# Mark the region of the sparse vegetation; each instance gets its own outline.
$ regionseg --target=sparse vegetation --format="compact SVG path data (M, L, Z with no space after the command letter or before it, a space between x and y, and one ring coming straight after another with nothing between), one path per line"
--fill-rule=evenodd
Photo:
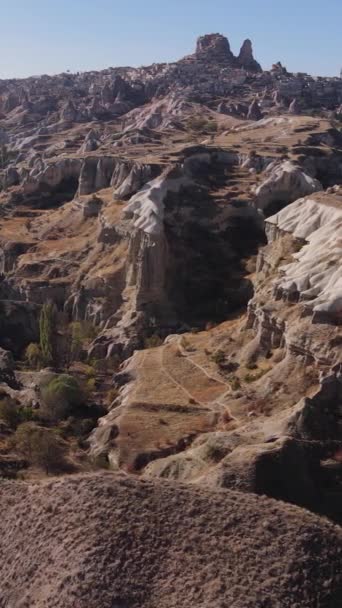
M213 134L217 132L218 127L216 121L207 119L203 117L197 115L192 117L188 120L187 127L189 130L197 134Z
M226 356L224 352L220 349L219 349L211 355L211 360L219 367L220 367L224 364L226 360Z
M33 416L33 411L31 407L19 407L15 400L8 398L4 398L0 403L0 418L10 429L15 430L20 423L25 422L32 420Z
M230 378L230 384L233 391L236 391L240 389L241 388L241 384L240 379L236 376L234 376Z
M146 349L155 348L161 346L163 342L159 335L157 334L153 334L152 336L145 338L144 343L144 348Z
M223 446L216 444L210 443L208 442L206 446L206 458L216 463L220 462L226 455L227 453L227 448Z
M107 396L107 402L108 404L112 404L114 400L118 397L119 393L119 390L116 388L114 387L108 391Z
M258 380L271 370L268 368L266 369L261 369L256 372L257 373L251 374L249 373L244 376L244 381L247 383L252 383Z
M20 421L20 418L17 405L15 401L11 399L7 398L0 402L0 419L11 429L15 429Z
M77 321L70 324L71 342L70 351L71 349L71 360L78 360L85 346L95 339L98 333L97 329L91 322L87 321Z
M15 158L16 154L17 153L13 151L9 151L7 145L5 144L1 144L0 147L0 169L5 169L10 162Z
M90 369L92 371L91 375L96 375L96 373L113 373L117 371L120 367L121 361L120 357L116 354L114 354L107 358L99 359L94 359L94 358L89 361Z
M40 349L44 363L47 365L53 364L55 359L55 343L56 321L56 310L54 305L50 302L43 305L40 317Z
M75 377L65 374L61 374L52 379L46 386L42 388L42 403L40 409L40 414L43 419L56 421L61 420L73 413L74 409L80 406L83 402L85 398L84 392Z
M39 369L43 364L43 358L40 346L36 343L30 343L27 347L25 353L25 359L29 367L35 369Z
M28 461L32 465L37 466L42 469L48 474L59 471L64 469L65 465L65 448L56 434L52 429L48 429L38 426L32 422L27 422L19 426L13 437L13 443L18 452L22 454Z

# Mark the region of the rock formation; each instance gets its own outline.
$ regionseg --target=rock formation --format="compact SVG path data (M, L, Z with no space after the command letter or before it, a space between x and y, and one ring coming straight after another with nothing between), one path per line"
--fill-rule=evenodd
M227 62L234 63L234 56L231 51L229 42L227 38L220 34L209 34L198 38L196 48L196 58L216 62Z
M284 162L278 163L273 163L268 166L266 171L267 177L255 190L256 198L255 204L266 213L269 214L295 200L310 193L322 190L322 186L317 179L315 179L304 173L299 167L294 165L291 161L285 160Z
M261 66L255 59L253 55L252 43L250 39L246 39L243 44L240 50L238 57L238 65L244 68L248 71L255 72L261 72L262 70Z
M289 107L289 113L295 115L300 113L300 106L297 99L294 99L291 103Z
M262 115L259 104L257 99L254 99L250 106L249 106L247 115L247 119L250 120L256 121L261 119Z

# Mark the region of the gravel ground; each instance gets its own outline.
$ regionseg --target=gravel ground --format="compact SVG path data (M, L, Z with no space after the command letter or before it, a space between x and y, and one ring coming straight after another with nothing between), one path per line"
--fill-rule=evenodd
M258 496L223 490L214 490L160 481L142 481L109 473L100 473L62 478L34 484L0 481L0 608L326 608L342 607L342 532L340 528L299 508Z

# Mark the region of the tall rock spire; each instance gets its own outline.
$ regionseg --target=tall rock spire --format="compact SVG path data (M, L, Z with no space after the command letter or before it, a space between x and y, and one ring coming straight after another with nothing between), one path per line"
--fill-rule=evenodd
M253 55L253 49L251 40L247 39L243 42L237 61L240 68L242 67L249 71L258 72L262 71L260 64L256 61Z

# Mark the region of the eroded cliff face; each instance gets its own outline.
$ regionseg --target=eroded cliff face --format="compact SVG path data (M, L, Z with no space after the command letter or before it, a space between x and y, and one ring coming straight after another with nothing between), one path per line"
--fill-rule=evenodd
M341 271L341 242L340 235L341 197L337 188L335 195L318 193L297 201L266 220L267 246L261 249L253 278L254 296L248 304L248 314L203 332L170 337L159 348L135 353L116 377L117 386L122 387L110 413L102 419L91 437L91 452L96 456L107 454L112 467L141 470L148 477L165 477L256 492L300 504L338 519L342 497L340 468L338 457L341 435L341 382L342 374L339 282Z
M225 210L221 200L215 197L215 186L228 186L229 176L240 159L218 150L214 151L204 149L199 152L186 152L181 164L167 169L157 178L150 182L129 200L123 214L123 226L129 238L125 288L123 292L123 305L119 312L120 320L112 328L109 323L93 346L93 352L107 354L117 350L127 356L140 344L142 339L155 330L164 336L177 330L186 322L202 322L211 317L223 318L228 311L246 301L251 293L251 285L242 281L244 270L242 258L252 253L263 240L263 220L257 211L243 201ZM208 176L212 172L214 181L209 183ZM240 237L245 239L244 246L239 241ZM202 292L202 302L197 301ZM235 304L233 295L235 285Z

